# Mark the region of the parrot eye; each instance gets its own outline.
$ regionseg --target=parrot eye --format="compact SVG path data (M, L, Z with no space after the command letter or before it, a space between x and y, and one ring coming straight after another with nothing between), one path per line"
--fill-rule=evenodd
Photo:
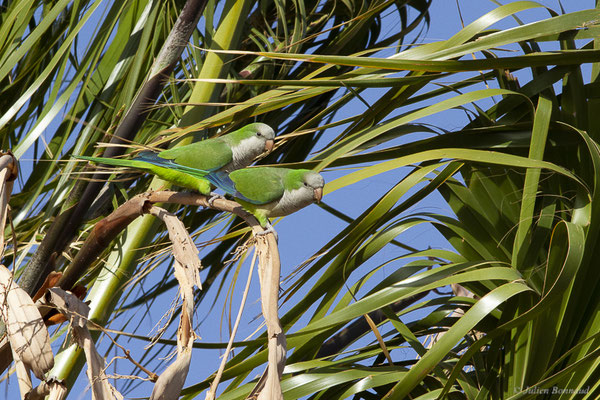
M259 136L259 137L263 135L259 132L257 132L257 136Z
M306 187L309 185L305 182L303 183L305 187Z

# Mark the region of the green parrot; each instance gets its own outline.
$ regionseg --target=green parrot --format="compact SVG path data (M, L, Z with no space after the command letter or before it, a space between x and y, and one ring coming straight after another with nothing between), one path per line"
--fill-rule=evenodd
M157 153L149 151L142 152L133 159L121 159L79 156L77 158L103 164L119 166L147 171L169 182L185 188L191 189L205 195L211 194L210 182L204 177L209 173L228 173L251 164L255 158L264 152L269 152L273 149L275 133L271 127L263 123L252 123L223 136L204 140L187 145L166 150Z
M207 179L216 186L232 196L249 212L255 216L263 228L268 228L265 233L272 231L268 218L288 215L314 202L319 202L323 196L324 178L316 172L304 169L295 169L272 167L252 167L237 170L227 174L220 172L211 173L207 175Z

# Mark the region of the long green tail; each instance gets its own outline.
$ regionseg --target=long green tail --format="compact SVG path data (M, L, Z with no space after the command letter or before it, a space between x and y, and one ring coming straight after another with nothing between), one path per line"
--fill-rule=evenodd
M94 162L96 163L124 167L147 171L161 176L168 176L163 179L170 180L170 176L165 175L165 170L175 171L189 175L199 179L206 179L205 176L210 172L203 170L189 167L175 163L171 160L161 158L154 153L148 152L144 152L134 159L121 159L97 157L79 156L72 156L75 158Z
M143 170L148 171L152 171L152 165L144 161L133 160L97 157L77 156L73 156L74 158L84 160L91 161L96 163L117 166Z

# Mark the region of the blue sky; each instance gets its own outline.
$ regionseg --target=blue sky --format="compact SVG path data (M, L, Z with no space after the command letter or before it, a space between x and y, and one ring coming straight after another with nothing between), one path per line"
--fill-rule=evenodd
M277 224L282 265L282 278L284 278L322 246L329 239L341 230L344 224L319 207L314 205L287 217ZM326 203L334 206L349 215L355 217L391 188L406 171L392 171L336 192L324 198ZM420 41L427 42L445 39L461 29L455 0L434 0L431 10L431 24L428 32L420 37ZM229 303L225 299L226 288L212 309L199 308L195 317L202 322L197 330L202 342L219 342L228 340L227 317L222 315L224 308L229 315ZM138 332L149 334L170 306L177 293L173 289L159 298L152 306L152 311L148 318L140 319L141 310L125 313L113 325L113 329L121 329L126 320L129 332L140 323ZM242 340L253 334L261 322L260 309L258 280L255 274L237 340ZM200 381L218 368L220 350L194 350L192 367L187 383L192 384ZM418 249L450 247L432 226L423 225L406 237L402 236L397 239ZM482 0L459 0L463 19L466 25L497 6L494 2ZM452 110L424 121L450 130L460 129L467 121L464 111ZM429 212L449 214L448 206L435 194L413 208L412 212ZM239 268L239 280L232 293L231 319L235 319L248 268L248 262ZM396 247L390 246L385 248L364 267L365 271L401 253ZM570 0L563 3L567 12L594 7L593 0ZM123 344L131 349L134 358L141 359L146 343L134 339ZM69 399L90 398L90 393L86 391L83 376ZM347 105L346 116L343 112L335 116L337 120L356 113L357 108L361 110L366 106L358 101ZM548 13L539 10L518 14L525 21L547 17ZM151 390L151 383L143 383L128 396L148 396ZM393 29L396 22L394 14L384 20L383 32ZM378 98L380 91L373 89L364 94L366 100L371 104ZM12 380L6 393L7 399L16 396L16 379ZM322 173L328 182L346 171L327 171ZM538 2L559 11L558 0L547 0ZM164 274L171 274L163 264L154 272L158 279ZM503 28L516 25L513 20L507 19L494 27ZM124 374L129 373L127 362L119 362L118 372ZM382 280L395 265L381 269L377 274ZM323 144L339 132L328 131ZM108 358L121 353L110 351ZM528 71L519 72L527 80ZM100 347L107 349L106 339ZM226 279L226 285L230 284L232 276ZM284 304L282 312L290 307ZM207 250L201 249L201 257ZM221 387L227 387L227 381Z

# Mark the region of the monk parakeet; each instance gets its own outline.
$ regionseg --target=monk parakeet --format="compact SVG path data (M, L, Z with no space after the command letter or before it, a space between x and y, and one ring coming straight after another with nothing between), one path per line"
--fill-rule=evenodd
M264 152L269 152L273 149L275 133L272 128L262 123L253 123L223 136L204 140L187 145L166 150L156 153L149 151L142 152L133 159L123 159L77 156L78 158L98 163L125 167L147 171L167 181L182 187L194 190L206 195L210 194L211 190L210 183L205 177L210 172L228 173L251 164L255 158Z
M212 173L206 176L214 185L231 195L249 212L255 216L263 228L270 226L268 218L288 215L314 202L319 202L323 194L324 180L322 176L314 171L303 169L294 169L271 167L253 167L234 171L228 174L220 173Z

